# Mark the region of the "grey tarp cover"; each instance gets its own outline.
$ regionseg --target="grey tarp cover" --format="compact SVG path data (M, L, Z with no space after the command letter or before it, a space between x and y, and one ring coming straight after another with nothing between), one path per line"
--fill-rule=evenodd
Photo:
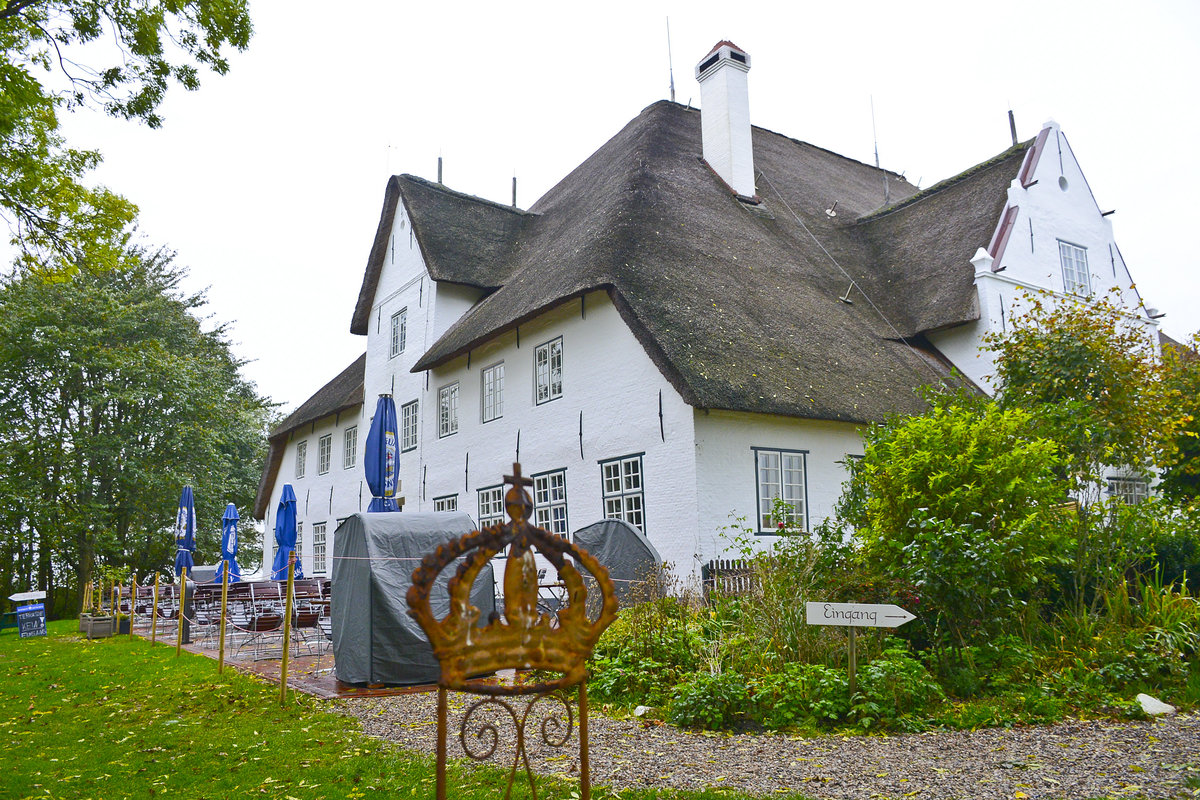
M662 560L657 550L641 531L621 520L607 519L578 530L573 534L573 542L586 550L608 569L609 575L613 580L617 596L624 606L636 585L657 576Z
M412 684L436 682L441 672L427 639L417 622L409 616L406 598L412 574L424 556L442 545L475 529L469 515L459 512L391 513L360 513L343 520L335 535L332 580L331 618L336 677L342 682L356 684ZM480 624L485 624L495 605L493 573L490 564L479 574L471 593L471 603L481 610ZM441 573L430 596L432 611L440 618L449 612L449 601L446 586L458 567L452 564Z

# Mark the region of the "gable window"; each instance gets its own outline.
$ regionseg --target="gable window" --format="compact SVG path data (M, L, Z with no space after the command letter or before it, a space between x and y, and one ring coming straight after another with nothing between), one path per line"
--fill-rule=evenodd
M486 423L503 416L504 362L499 363L483 369L481 373L481 389L482 421Z
M494 486L478 490L478 524L481 529L488 526L505 523L505 511L503 501L503 486Z
M434 498L434 510L441 512L458 510L458 495L451 495Z
M562 395L562 377L563 345L562 336L535 348L534 354L535 368L535 402L539 404L558 398Z
M445 437L458 432L458 414L459 386L457 382L439 389L439 437Z
M777 533L781 524L789 524L808 530L807 518L805 452L801 451L753 448L755 459L758 506L758 533ZM782 519L775 514L775 500L780 500L790 508Z
M1091 295L1090 276L1088 269L1086 249L1063 241L1059 241L1060 258L1065 292L1081 295Z
M307 439L298 443L296 449L295 478L300 479L305 477L307 452Z
M602 480L602 490L605 518L622 520L644 532L644 495L642 454L601 462Z
M320 437L318 443L318 474L326 474L330 469L332 446L332 434L327 434Z
M418 401L413 401L401 406L401 451L407 451L415 449L417 445L418 427Z
M1147 499L1148 495L1148 482L1142 479L1132 478L1121 478L1113 477L1108 479L1108 495L1130 505L1137 504Z
M357 426L352 426L345 429L343 437L343 469L349 469L354 468L356 464L357 448Z
M326 549L326 531L327 523L323 522L321 523L315 523L312 530L313 566L312 570L314 574L324 574L327 568Z
M566 536L568 532L565 484L565 469L534 476L534 520L536 525L561 536Z
M405 350L406 344L406 335L407 307L392 315L390 329L390 335L389 358L397 356Z

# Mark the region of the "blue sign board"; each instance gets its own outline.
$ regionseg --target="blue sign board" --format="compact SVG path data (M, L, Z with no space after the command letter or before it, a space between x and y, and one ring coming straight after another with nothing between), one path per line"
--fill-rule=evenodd
M23 638L47 635L45 607L43 602L17 607L16 611L19 631L19 636Z

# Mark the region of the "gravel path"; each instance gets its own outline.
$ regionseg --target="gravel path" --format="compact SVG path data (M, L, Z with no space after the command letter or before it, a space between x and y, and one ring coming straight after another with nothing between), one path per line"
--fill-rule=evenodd
M991 798L1195 797L1200 786L1200 715L1191 714L1145 722L1072 721L1052 726L868 737L710 734L684 731L664 724L633 719L610 719L594 712L589 721L593 784L613 787L733 788L762 797L791 789L818 798L901 798L981 800ZM436 729L436 692L339 702L340 710L360 720L367 734L397 742L410 750L434 752ZM530 753L536 772L577 775L577 740L574 736L565 752L530 742ZM464 758L457 729L473 696L450 695L450 756ZM537 739L530 722L528 739Z

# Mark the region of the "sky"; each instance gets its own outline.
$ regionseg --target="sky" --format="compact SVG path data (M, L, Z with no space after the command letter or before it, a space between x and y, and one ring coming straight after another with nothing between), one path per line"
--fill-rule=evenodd
M1200 2L924 2L713 2L503 3L251 0L255 34L247 52L235 54L227 76L206 75L198 92L171 91L159 131L81 111L65 121L69 142L104 153L94 178L140 206L139 232L148 244L169 246L189 270L188 289L207 289L209 324L230 323L235 353L248 361L243 373L286 414L363 353L366 339L348 332L389 175L407 173L436 180L439 155L448 188L509 204L516 175L519 206L526 208L647 106L669 96L672 70L677 102L701 105L693 67L719 40L731 40L751 55L750 104L752 123L868 163L879 162L926 188L1010 147L1008 111L1013 110L1020 139L1030 139L1050 118L1061 124L1102 210L1111 210L1115 237L1147 305L1166 313L1161 328L1178 339L1200 330L1200 261L1183 234L1192 228L1200 175L1195 149L1200 112Z

